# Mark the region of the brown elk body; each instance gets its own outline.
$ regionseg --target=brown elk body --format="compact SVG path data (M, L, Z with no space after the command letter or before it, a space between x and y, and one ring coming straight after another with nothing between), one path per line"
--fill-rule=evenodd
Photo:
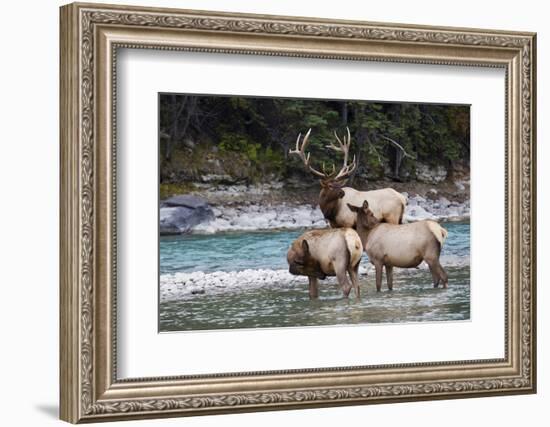
M289 266L289 272L294 275L301 275L309 277L309 295L312 299L318 297L318 279L324 279L328 276L336 276L345 297L348 297L352 287L355 289L356 297L360 296L358 277L358 270L363 250L361 240L356 231L350 228L311 230L306 232L293 242L287 253L287 259Z
M377 219L369 208L369 204L365 201L361 207L351 205L347 206L357 213L357 231L371 263L375 265L377 291L381 290L382 268L386 268L387 284L389 289L393 290L393 267L408 268L417 267L423 260L427 263L432 275L434 287L438 287L441 282L446 289L448 285L448 276L439 261L441 249L447 236L447 231L435 221L427 220L405 224L392 224L382 223Z
M297 138L295 150L290 150L290 154L295 154L301 159L308 171L320 178L321 189L319 199L319 206L325 218L333 228L340 227L356 227L357 217L356 213L348 208L348 204L360 205L367 199L374 214L380 221L395 224L401 224L406 204L406 199L403 195L391 188L387 188L368 191L359 191L349 187L344 187L345 183L357 166L354 156L352 163L348 163L351 140L349 129L347 131L347 136L341 140L335 132L335 136L338 145L331 144L327 146L335 151L344 154L343 164L338 173L333 165L332 171L328 172L323 165L323 171L318 171L310 165L310 153L305 152L311 132L310 128L300 145L301 133Z
M365 200L369 203L376 218L382 222L386 222L392 224L401 224L406 206L406 199L402 194L391 188L387 188L368 191L359 191L349 187L339 187L338 184L321 182L321 190L319 198L319 202L320 208L324 216L332 227L351 227L356 228L357 218L357 214L353 211L349 209L348 205L361 205Z

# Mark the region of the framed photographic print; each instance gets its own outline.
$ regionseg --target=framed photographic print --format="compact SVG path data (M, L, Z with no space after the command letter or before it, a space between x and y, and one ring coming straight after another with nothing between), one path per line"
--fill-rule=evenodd
M514 32L87 4L73 4L61 7L61 418L72 423L95 421L528 393L536 391L536 331L535 34Z

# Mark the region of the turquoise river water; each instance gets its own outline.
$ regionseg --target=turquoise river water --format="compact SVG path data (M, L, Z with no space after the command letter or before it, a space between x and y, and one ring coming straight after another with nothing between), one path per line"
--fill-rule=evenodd
M356 299L352 291L349 299L344 299L336 281L332 278L320 282L318 300L309 300L307 278L292 276L287 272L286 254L289 244L305 230L285 230L202 234L162 237L160 243L159 331L163 332L178 331L295 326L346 325L354 324L465 320L470 318L470 222L443 223L449 234L441 255L441 263L449 275L449 289L433 288L429 271L424 263L417 269L394 269L394 291L387 291L384 274L382 292L375 292L374 271L365 254L360 268L361 299Z

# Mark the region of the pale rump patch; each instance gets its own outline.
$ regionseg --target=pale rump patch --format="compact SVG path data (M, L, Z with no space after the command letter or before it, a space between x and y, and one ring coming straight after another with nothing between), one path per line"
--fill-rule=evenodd
M350 254L350 265L355 266L361 259L363 251L363 246L361 240L359 236L356 231L348 228L345 232L345 238L346 244Z
M427 221L427 225L430 230L439 242L441 246L442 247L448 235L448 233L446 229L441 226L436 222L432 221Z
M407 198L402 194L394 190L396 194L395 195L400 199L403 206L404 208L407 204Z

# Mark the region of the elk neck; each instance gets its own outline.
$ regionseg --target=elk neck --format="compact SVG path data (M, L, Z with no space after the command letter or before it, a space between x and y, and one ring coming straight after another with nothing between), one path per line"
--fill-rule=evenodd
M327 187L323 187L320 192L319 199L319 203L320 209L327 220L331 221L335 221L338 212L340 207L340 200L344 195L344 190L340 187L335 188Z
M364 248L365 248L368 241L369 237L372 233L382 222L376 219L375 221L369 222L369 226L365 226L363 222L358 216L362 214L358 214L356 225L356 230L360 238Z

